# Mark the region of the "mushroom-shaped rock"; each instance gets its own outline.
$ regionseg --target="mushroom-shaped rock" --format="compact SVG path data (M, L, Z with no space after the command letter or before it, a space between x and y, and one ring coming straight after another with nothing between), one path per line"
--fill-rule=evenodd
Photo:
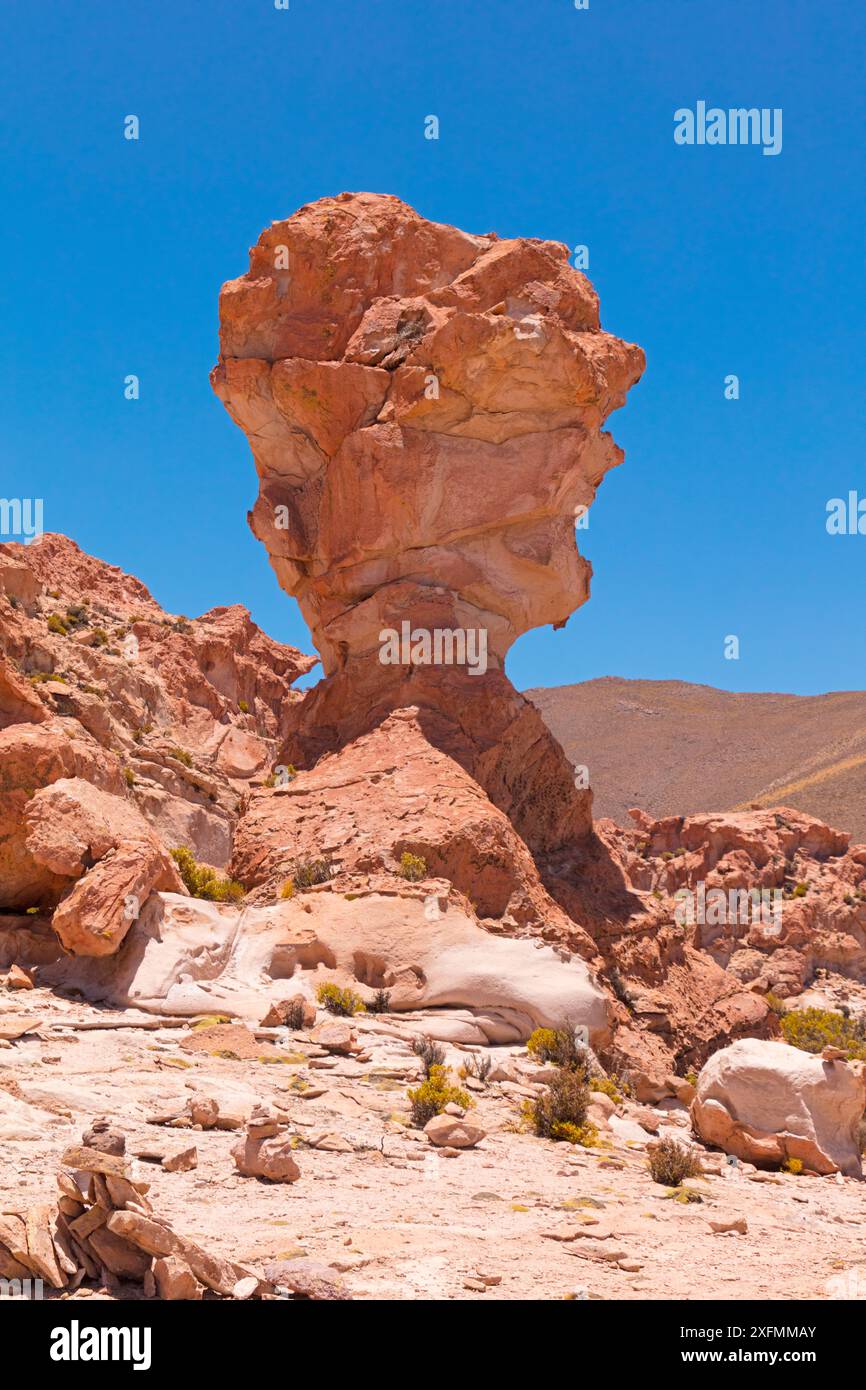
M700 1073L691 1112L695 1132L704 1141L757 1166L776 1165L795 1158L819 1174L841 1173L861 1177L858 1130L866 1102L866 1076L863 1064L827 1060L780 1042L749 1038L738 1041L712 1055Z
M224 285L220 297L220 359L211 377L215 391L250 441L261 485L250 521L283 587L297 599L321 655L326 677L291 719L284 759L308 768L324 751L336 752L397 709L420 707L424 740L456 758L536 849L555 849L591 829L591 792L575 786L573 770L536 711L503 676L504 656L517 637L537 625L561 626L588 596L591 567L575 545L575 531L606 472L623 456L602 425L644 370L643 351L601 330L596 293L558 242L471 234L427 220L394 196L346 192L311 204L266 229L251 252L249 273Z

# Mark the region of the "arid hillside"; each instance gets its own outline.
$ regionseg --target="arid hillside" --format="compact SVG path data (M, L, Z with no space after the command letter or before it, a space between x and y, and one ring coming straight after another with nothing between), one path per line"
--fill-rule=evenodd
M843 691L808 697L771 693L738 694L684 682L605 678L567 686L526 691L573 763L588 766L594 797L593 814L627 822L627 807L638 805L657 816L783 804L800 809L850 833L854 842L866 839L866 691Z

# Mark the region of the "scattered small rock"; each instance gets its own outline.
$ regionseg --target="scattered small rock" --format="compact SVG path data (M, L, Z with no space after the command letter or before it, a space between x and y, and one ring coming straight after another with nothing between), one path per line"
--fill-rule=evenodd
M266 1265L264 1271L266 1279L279 1290L286 1290L297 1300L334 1301L350 1300L352 1296L334 1268L311 1259L299 1258L290 1260L276 1261Z
M358 1049L356 1034L349 1023L338 1020L330 1020L321 1024L310 1033L310 1040L330 1053L335 1053L341 1055L349 1055Z
M192 1146L162 1159L162 1168L168 1172L185 1172L197 1168L198 1158L196 1146Z
M31 975L25 970L16 964L12 964L6 977L5 982L7 988L13 990L31 990L35 987Z

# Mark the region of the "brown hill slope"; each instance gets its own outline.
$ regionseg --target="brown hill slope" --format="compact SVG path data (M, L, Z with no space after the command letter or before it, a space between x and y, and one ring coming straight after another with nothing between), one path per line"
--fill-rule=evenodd
M866 691L843 691L808 697L773 693L733 693L684 682L604 678L574 685L526 691L575 765L587 765L594 794L594 814L624 821L628 807L637 805L657 816L783 804L798 808L852 834L854 842L866 840Z

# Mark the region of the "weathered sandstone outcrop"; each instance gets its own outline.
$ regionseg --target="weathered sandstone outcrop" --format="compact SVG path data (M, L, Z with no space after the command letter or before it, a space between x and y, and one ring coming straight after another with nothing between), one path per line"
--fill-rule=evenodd
M631 812L637 831L613 830L612 840L631 882L650 897L667 921L679 920L686 943L704 953L754 992L797 996L819 968L836 971L855 980L866 980L866 846L849 846L849 836L804 813L782 806L769 810L653 819L637 809Z
M840 1172L855 1177L862 1176L858 1132L866 1101L866 1078L863 1063L824 1059L779 1042L743 1039L713 1054L700 1073L691 1112L696 1134L705 1141L758 1166L777 1165L789 1159L799 1160L807 1168L820 1174Z
M322 657L326 678L298 710L286 752L291 761L308 768L325 751L337 751L396 709L416 707L423 738L458 762L507 816L531 849L552 848L590 831L590 799L532 706L519 697L501 673L505 654L518 635L540 624L562 625L588 594L590 567L574 545L575 511L589 507L602 476L623 457L601 426L643 371L643 352L600 331L596 294L559 243L473 235L425 220L395 197L346 193L311 205L266 230L252 251L249 274L224 286L220 300L221 352L213 386L250 440L261 484L251 521L284 588L297 598ZM436 658L434 643L458 633L475 659ZM414 656L388 650L385 634L419 634Z
M621 453L600 427L643 370L643 353L600 330L595 292L556 243L471 236L426 220L395 198L361 194L322 200L262 233L247 275L224 286L221 298L221 356L212 378L217 393L250 440L261 486L252 521L283 587L297 598L322 657L326 678L292 711L282 760L301 769L294 781L250 796L237 830L232 870L260 901L272 900L296 859L330 857L341 875L392 874L409 851L463 893L490 927L553 936L592 957L593 939L555 904L541 881L533 855L571 845L591 834L591 799L531 704L514 690L501 668L515 637L542 622L560 626L587 596L590 567L575 545L575 520Z
M469 1043L522 1041L538 1026L559 1026L565 1019L585 1028L594 1046L604 1046L610 1039L608 999L579 956L568 960L540 941L494 936L480 927L468 906L444 882L396 887L384 874L348 894L323 888L268 907L235 908L168 893L154 894L131 927L121 949L111 958L69 959L39 937L38 928L17 927L13 933L30 960L39 961L39 983L75 988L102 1002L180 1016L222 1013L258 1023L268 1005L284 998L289 980L292 992L314 1001L316 986L327 979L359 988L369 997L375 989L388 988L391 1009L400 1014L427 1007L440 1012L426 1027L436 1035ZM0 961L6 958L7 941L0 929Z
M303 976L308 1006L317 977L390 992L394 1010L437 1008L441 1035L465 1041L522 1039L537 1024L585 1023L610 1065L644 1078L650 1091L739 1036L773 1036L779 1025L765 994L798 995L822 968L856 980L866 976L866 852L820 822L787 810L653 819L635 811L633 829L591 819L591 794L502 666L514 638L538 623L561 625L588 595L589 566L575 546L574 523L620 455L601 425L641 373L642 352L600 330L595 292L556 243L476 237L426 221L396 199L363 194L323 200L272 226L253 248L250 273L223 287L217 392L250 439L261 485L252 520L284 588L297 597L322 656L326 677L303 697L291 685L315 660L265 638L241 607L219 608L195 620L165 615L142 584L55 535L30 546L0 546L0 902L9 964L37 965L42 981L75 982L100 999L189 1014L214 1008L253 1020L285 1001L288 975ZM243 908L187 900L168 851L178 844L240 880L247 892ZM680 913L682 894L777 892L784 906L779 922L726 922ZM57 960L56 938L75 955L110 959ZM39 936L50 913L55 939Z
M341 892L368 876L398 874L401 854L411 853L468 899L488 931L540 936L599 969L614 998L616 1064L665 1074L674 1061L685 1070L734 1037L771 1034L778 1025L759 988L696 928L683 928L673 912L681 865L707 875L759 871L747 848L760 831L723 817L691 818L681 845L672 827L592 825L590 796L529 703L512 689L502 667L515 637L540 623L560 626L588 595L589 567L575 546L574 523L621 454L601 428L643 369L641 350L601 332L595 293L558 244L471 236L426 220L394 198L359 193L322 200L267 228L251 252L249 273L222 287L220 360L212 375L214 388L251 443L260 491L250 520L284 588L297 598L323 660L325 679L290 711L282 761L301 769L286 785L251 790L237 827L232 866L256 903L272 902L298 862L328 862ZM778 849L818 861L837 846L832 832L804 829ZM450 660L441 634L483 637L486 662ZM766 937L768 959L780 943Z
M0 545L0 910L55 910L54 926L69 951L104 954L117 948L137 907L155 890L183 891L168 850L184 844L200 859L220 867L227 863L240 800L251 779L268 777L285 732L284 710L300 697L291 685L315 660L264 636L241 607L217 609L194 621L167 616L139 581L88 555L63 536L48 535L32 545Z

